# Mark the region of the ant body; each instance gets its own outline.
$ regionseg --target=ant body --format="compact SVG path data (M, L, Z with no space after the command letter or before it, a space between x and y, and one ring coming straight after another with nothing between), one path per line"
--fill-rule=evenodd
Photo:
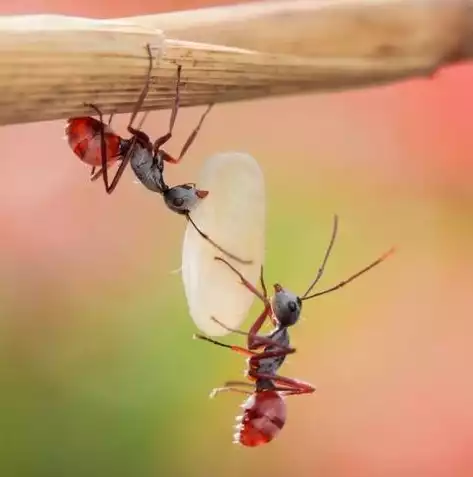
M226 329L247 337L247 348L222 343L200 334L194 334L195 337L232 350L248 357L247 377L254 383L239 381L227 381L222 388L215 388L212 392L211 397L223 391L231 391L248 394L250 398L243 404L244 414L238 418L237 431L234 442L251 447L267 443L274 439L285 424L286 417L285 396L314 393L315 388L307 383L276 374L288 355L295 353L296 349L290 346L289 327L297 323L300 317L303 301L337 290L374 267L394 252L393 248L366 267L342 282L325 290L309 295L322 276L328 258L330 254L336 237L338 226L338 219L335 215L332 236L321 266L314 280L302 297L284 289L279 283L274 285L275 295L269 300L262 270L260 278L262 293L246 280L243 275L224 259L218 257L214 259L224 262L240 279L242 284L252 293L263 301L265 308L248 332L230 328L216 319L211 318ZM267 317L271 319L274 329L267 335L258 335ZM253 387L253 392L240 387ZM260 352L255 351L262 348Z
M161 194L167 207L174 212L185 217L202 237L227 256L241 263L250 264L252 260L243 260L230 253L217 244L195 224L190 215L191 211L208 195L209 191L197 189L196 183L187 183L171 187L167 185L164 179L164 162L175 164L180 162L194 141L213 104L210 104L201 117L199 122L186 141L178 157L175 158L163 150L162 146L171 139L180 101L180 85L181 65L177 67L176 91L171 114L168 132L152 142L147 134L140 130L141 124L136 128L132 127L136 117L148 93L153 62L150 46L147 45L149 63L146 80L131 116L127 128L132 138L125 139L114 133L110 127L111 115L108 124L104 124L102 112L95 104L86 104L97 112L99 120L89 117L75 117L68 119L66 127L66 136L73 151L82 161L92 166L91 180L97 180L102 174L106 192L112 194L129 162L138 180L150 191ZM117 161L121 162L110 184L107 168ZM95 170L99 165L101 169L95 174Z

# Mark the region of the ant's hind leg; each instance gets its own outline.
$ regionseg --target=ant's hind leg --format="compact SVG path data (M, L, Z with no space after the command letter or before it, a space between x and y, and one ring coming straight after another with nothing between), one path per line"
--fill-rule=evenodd
M309 394L315 392L315 387L308 383L294 379L285 377L283 376L260 373L255 373L254 376L260 379L269 379L275 384L279 386L288 387L284 390L288 395L301 394Z

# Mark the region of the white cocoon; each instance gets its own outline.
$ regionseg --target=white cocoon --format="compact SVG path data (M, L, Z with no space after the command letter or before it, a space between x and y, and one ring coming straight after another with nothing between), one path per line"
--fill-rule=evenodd
M214 259L215 255L225 258L251 282L259 288L260 269L264 259L265 243L265 187L263 174L257 162L249 154L236 152L227 152L214 155L204 163L197 185L199 189L208 190L209 194L196 208L192 213L192 218L198 227L220 246L226 250L244 260L253 260L252 264L244 265L229 258L214 247L201 237L189 222L187 226L183 243L182 266L182 277L190 314L197 327L204 333L211 336L222 336L230 333L211 319L212 315L231 328L239 328L254 300L255 296L243 286L238 276L223 263Z

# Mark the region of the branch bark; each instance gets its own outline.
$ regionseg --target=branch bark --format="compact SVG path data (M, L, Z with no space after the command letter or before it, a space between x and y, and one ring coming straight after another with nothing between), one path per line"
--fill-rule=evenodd
M473 0L293 0L277 2L267 2L114 20L97 20L51 15L0 17L0 124L50 120L91 113L82 103L89 102L99 105L105 113L131 111L142 87L148 63L145 45L150 43L156 59L150 91L143 110L170 108L174 92L176 65L182 64L182 106L188 106L314 91L327 91L384 84L406 78L429 76L444 65L469 60L473 53Z

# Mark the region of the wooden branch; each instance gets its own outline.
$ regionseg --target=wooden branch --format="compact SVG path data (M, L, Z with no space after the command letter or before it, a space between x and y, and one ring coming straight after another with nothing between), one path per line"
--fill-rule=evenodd
M419 62L429 63L433 69L441 60L462 54L457 49L466 49L469 57L473 46L471 39L473 24L473 1L469 0L285 0L281 1L250 3L229 7L219 7L154 15L131 17L122 20L153 28L162 29L166 36L190 41L212 43L272 53L317 58L336 58L356 60L364 59L417 58Z
M381 84L415 76L428 76L445 64L470 59L473 51L473 0L293 0L280 2L251 4L115 20L95 20L52 15L0 17L0 124L7 124L55 119L91 113L82 103L96 103L105 112L130 112L143 85L148 63L145 45L149 43L156 58L150 91L143 110L170 108L175 88L176 64L182 64L182 105L198 105L312 91L328 91Z

